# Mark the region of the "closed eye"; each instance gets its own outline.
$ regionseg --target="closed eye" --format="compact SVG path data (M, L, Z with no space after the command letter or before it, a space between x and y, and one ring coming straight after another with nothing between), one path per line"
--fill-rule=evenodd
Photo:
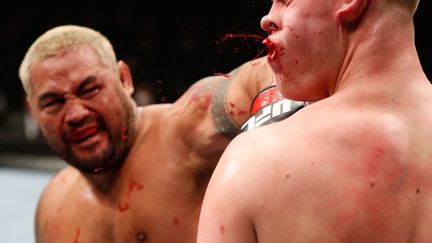
M89 99L91 98L99 92L101 87L95 76L91 75L92 76L88 76L79 86L77 90L77 95L85 99Z
M91 98L98 93L100 89L99 86L93 86L82 90L78 95L83 98L87 99Z
M38 104L39 104L40 109L44 109L56 107L59 105L63 104L65 101L65 99L61 96L55 93L49 92L50 93L46 93L40 96Z
M60 104L64 103L64 99L55 99L50 101L49 101L44 104L43 107L43 108L50 107Z

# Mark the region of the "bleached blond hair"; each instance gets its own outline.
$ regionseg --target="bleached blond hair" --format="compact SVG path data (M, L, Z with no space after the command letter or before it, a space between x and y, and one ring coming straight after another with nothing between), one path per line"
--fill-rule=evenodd
M19 70L19 76L24 89L27 95L29 95L31 91L31 84L30 75L33 65L38 62L58 55L66 49L75 49L83 45L87 45L94 49L101 61L109 67L116 70L116 63L117 61L115 53L109 40L99 32L93 29L87 27L75 25L63 25L61 26L55 27L47 31L37 38L30 47L22 60Z

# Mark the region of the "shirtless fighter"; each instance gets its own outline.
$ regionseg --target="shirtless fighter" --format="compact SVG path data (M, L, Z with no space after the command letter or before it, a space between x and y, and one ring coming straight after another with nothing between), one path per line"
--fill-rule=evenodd
M66 25L51 29L38 38L29 49L21 65L19 74L26 93L31 112L52 149L70 165L55 176L43 192L38 205L36 219L36 237L38 243L77 242L81 243L140 242L169 243L195 242L200 208L204 193L210 176L223 150L249 116L251 101L259 91L272 82L271 71L265 59L246 63L226 77L218 76L205 78L196 83L175 103L137 107L131 96L133 89L131 74L126 63L117 60L110 42L100 33L85 27Z
M332 243L341 242L384 243L415 243L432 242L432 85L424 73L415 46L413 17L419 0L274 0L270 12L261 21L262 28L270 33L267 43L271 49L268 59L275 76L277 86L284 97L314 102L286 119L239 135L228 146L216 168L205 195L200 218L198 243L266 243L307 242Z

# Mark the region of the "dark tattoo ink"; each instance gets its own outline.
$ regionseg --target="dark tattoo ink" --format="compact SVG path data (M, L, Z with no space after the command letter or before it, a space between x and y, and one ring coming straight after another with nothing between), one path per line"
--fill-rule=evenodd
M212 111L214 122L217 132L229 138L233 137L239 133L239 127L235 124L230 115L229 107L227 107L227 100L226 96L228 88L230 84L230 80L223 80L216 89L214 94L212 98Z

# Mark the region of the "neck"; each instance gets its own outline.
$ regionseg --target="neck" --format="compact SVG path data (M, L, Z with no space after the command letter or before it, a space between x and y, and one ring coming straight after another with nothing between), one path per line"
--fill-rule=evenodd
M349 33L347 54L337 81L331 94L348 87L352 86L354 82L358 84L367 85L371 83L383 82L398 79L402 81L415 80L424 75L416 50L414 40L414 28L412 16L399 10L395 9L385 11L381 10L384 6L376 6L371 3L371 7L366 14L363 21L354 32ZM377 4L382 1L373 1Z
M94 191L96 191L103 194L107 194L111 192L114 185L119 174L119 169L114 169L116 170L112 170L99 174L83 174L85 178L89 183Z

